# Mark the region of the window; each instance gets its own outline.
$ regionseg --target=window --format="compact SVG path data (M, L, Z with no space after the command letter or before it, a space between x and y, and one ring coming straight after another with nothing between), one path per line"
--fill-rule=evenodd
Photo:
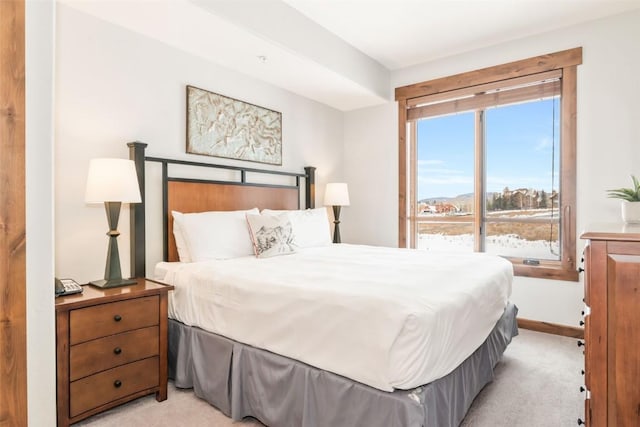
M399 246L435 251L480 251L503 256L512 261L517 275L577 281L575 229L576 68L581 62L581 48L578 48L449 77L397 88L396 97L399 103L400 183L399 211L400 217Z

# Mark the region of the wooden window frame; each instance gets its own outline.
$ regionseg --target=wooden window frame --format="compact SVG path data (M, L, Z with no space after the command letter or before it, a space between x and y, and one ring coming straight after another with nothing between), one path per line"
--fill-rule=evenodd
M398 105L399 187L399 247L415 247L415 222L409 220L408 213L416 198L414 186L409 185L410 174L415 172L415 135L409 135L411 110L420 108L425 99L433 99L440 96L443 100L469 93L483 92L488 89L507 85L507 81L523 81L540 79L540 75L561 74L561 117L560 136L562 141L560 159L560 177L561 199L560 203L561 261L540 261L540 266L523 265L520 258L507 258L514 263L514 275L558 280L579 281L576 266L576 152L577 140L576 136L577 100L577 66L582 63L582 47L576 48L535 57L396 88L394 94Z

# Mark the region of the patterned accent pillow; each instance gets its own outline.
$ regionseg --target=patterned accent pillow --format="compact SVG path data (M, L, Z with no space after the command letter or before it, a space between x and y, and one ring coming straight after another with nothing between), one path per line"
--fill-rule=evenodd
M246 216L256 257L261 258L290 254L297 251L297 247L294 243L295 238L290 220L288 214L276 215L259 215L247 214Z
M295 236L295 244L300 248L306 248L324 246L332 244L330 228L326 207L321 208L301 210L276 210L262 209L261 215L279 215L284 213L288 214L292 224Z

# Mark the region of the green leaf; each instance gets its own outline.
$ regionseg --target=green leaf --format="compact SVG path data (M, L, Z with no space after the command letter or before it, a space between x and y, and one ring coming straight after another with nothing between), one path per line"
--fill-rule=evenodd
M608 190L608 198L616 198L624 200L631 202L636 202L640 201L640 181L633 175L631 175L632 180L633 184L633 188L623 188Z

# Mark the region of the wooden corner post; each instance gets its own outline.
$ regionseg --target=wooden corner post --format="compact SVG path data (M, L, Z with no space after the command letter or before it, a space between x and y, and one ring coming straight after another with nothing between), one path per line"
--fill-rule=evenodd
M136 170L141 197L141 203L133 204L130 207L130 237L131 277L144 278L146 275L145 228L145 149L148 144L136 141L128 143L129 151L129 158L134 161Z
M305 183L305 208L310 209L315 208L315 175L316 167L308 166L304 168L306 174Z

